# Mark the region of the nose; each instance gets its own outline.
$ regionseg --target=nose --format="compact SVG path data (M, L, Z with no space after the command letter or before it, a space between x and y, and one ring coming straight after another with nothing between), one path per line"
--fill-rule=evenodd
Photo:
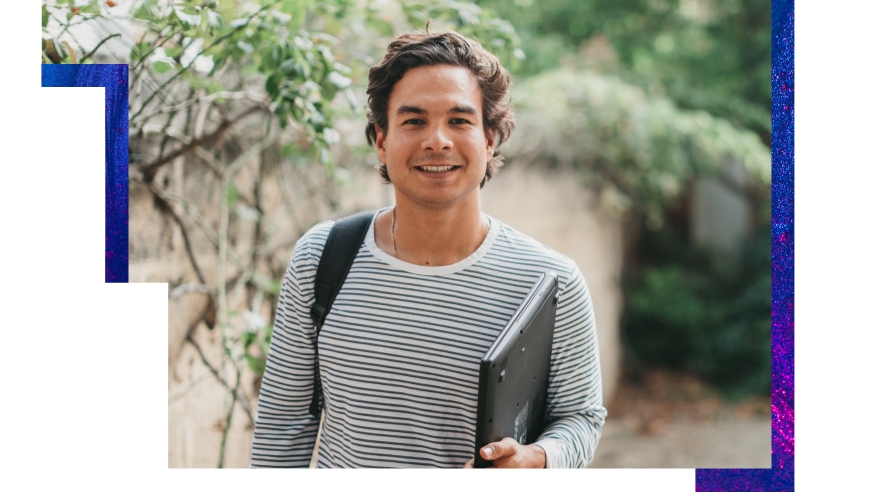
M437 124L434 126L426 128L426 135L422 142L422 149L429 151L443 151L452 149L453 144L448 132L442 124Z

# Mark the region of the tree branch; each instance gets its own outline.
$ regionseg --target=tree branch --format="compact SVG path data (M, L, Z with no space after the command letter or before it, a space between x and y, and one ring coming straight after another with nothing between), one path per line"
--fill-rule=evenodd
M200 138L191 140L190 142L178 149L140 168L145 182L150 183L153 179L161 167L180 156L217 139L230 127L235 123L247 116L263 109L263 105L257 105L248 109L231 119L225 120L211 133Z
M121 36L120 32L115 34L111 34L103 39L88 53L84 55L81 59L81 61L85 61L86 59L90 57L107 41L112 38Z
M175 193L167 191L161 191L152 184L145 184L151 192L168 202L175 202L181 204L185 212L202 231L216 249L220 249L219 237L208 225L205 221L204 218L193 205L188 202L181 196ZM246 264L234 253L228 252L227 257L240 273L246 272ZM143 183L145 181L138 179L132 181Z
M141 118L144 123L155 116L176 111L187 109L198 103L205 102L213 102L219 99L225 99L234 101L247 100L257 103L261 103L265 105L267 100L264 95L254 92L246 90L240 91L220 91L200 97L190 98L172 105L165 107L161 107L143 115Z
M217 369L212 366L205 356L199 345L195 341L192 337L192 333L201 321L201 320L195 323L193 328L189 331L186 340L188 342L194 347L202 362L206 366L217 381L228 391L232 391L232 389L223 378ZM240 405L247 415L252 426L255 424L253 413L253 410L248 399L244 393L240 393L237 399ZM178 395L176 399L180 397Z
M232 400L228 412L227 412L225 424L223 430L218 464L218 468L223 468L226 444L236 403L238 399L238 393L237 391L241 382L241 372L236 365L236 384L235 388L230 390Z
M248 26L251 20L264 11L271 7L275 6L275 2L272 4L265 5L245 19L244 23L240 25L213 41L208 46L204 46L193 60L188 65L181 68L177 73L167 80L142 103L138 111L130 117L130 122L134 121L145 109L146 107L159 92L185 72L194 64L197 58L216 45L230 37L238 31Z
M154 196L161 209L170 215L170 216L177 224L181 232L187 254L190 262L201 284L206 284L205 278L196 261L192 247L186 229L178 216L174 211L169 202L153 184L147 184L148 188Z

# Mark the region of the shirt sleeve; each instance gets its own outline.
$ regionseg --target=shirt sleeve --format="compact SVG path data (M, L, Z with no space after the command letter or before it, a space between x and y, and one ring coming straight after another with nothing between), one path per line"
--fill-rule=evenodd
M274 467L309 467L320 421L309 413L313 387L316 340L313 324L309 313L314 294L313 287L317 265L317 260L309 242L308 234L298 241L283 280L271 341L258 401L258 411L252 443L251 468Z
M546 450L546 468L582 468L587 466L593 458L607 413L602 400L602 383L594 313L589 293L583 277L575 265L562 291L556 315L548 387L546 417L547 427L535 444Z

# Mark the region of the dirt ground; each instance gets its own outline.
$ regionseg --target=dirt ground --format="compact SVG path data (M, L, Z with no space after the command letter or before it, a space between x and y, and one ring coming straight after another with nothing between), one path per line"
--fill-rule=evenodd
M770 402L768 398L752 397L736 403L728 402L716 391L694 377L662 370L645 370L621 380L613 399L605 404L610 412L591 468L771 468L771 447Z

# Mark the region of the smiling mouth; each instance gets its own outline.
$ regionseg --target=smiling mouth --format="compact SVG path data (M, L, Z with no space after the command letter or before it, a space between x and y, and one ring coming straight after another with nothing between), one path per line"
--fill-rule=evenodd
M427 172L446 172L458 168L458 165L448 165L444 166L417 166L416 168L422 171Z

